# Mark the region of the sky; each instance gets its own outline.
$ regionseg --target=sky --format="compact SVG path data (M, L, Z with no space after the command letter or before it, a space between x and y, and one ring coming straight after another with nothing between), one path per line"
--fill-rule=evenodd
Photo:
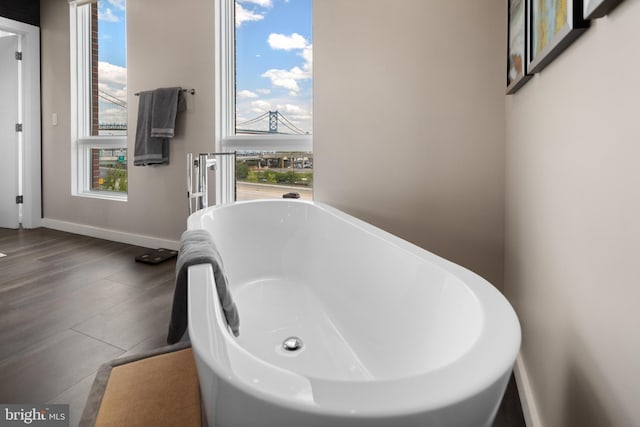
M286 117L296 127L306 133L312 133L312 35L311 12L312 0L236 0L236 118L237 128L243 128L242 123L269 111L277 111ZM294 133L289 129L279 125L279 131ZM266 122L260 122L259 126L266 126Z
M127 110L117 104L126 105L127 95L126 66L126 16L125 12L126 0L99 0L98 5L98 36L99 40L98 59L99 119L100 123L127 123ZM117 103L107 101L105 98Z
M255 118L269 111L278 111L297 128L307 134L312 132L312 36L311 13L312 0L236 0L236 123L240 129L243 122ZM120 104L126 104L127 95L126 72L125 0L100 0L98 4L99 70L99 120L103 123L126 123L126 109L104 99L108 98ZM267 130L267 120L253 126L259 130ZM281 125L278 129L283 132L294 132Z

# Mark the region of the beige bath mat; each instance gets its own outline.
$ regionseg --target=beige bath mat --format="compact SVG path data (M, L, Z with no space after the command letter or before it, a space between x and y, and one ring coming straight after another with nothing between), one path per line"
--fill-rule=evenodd
M198 378L191 348L186 343L180 343L173 346L165 347L143 355L114 360L103 365L97 373L80 421L79 426L84 427L129 426L133 427L154 426L201 426L201 415Z

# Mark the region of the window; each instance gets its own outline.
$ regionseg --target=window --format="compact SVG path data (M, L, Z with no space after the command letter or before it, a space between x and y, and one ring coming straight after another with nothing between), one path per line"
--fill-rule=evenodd
M127 115L126 32L126 0L78 0L70 2L71 67L72 175L72 194L77 195L127 201Z
M303 198L311 199L313 178L312 129L312 0L223 0L216 3L218 22L218 44L216 52L217 72L217 148L226 151L234 150L238 152L236 167L237 191L238 200L269 197L281 198L283 193L296 192ZM225 178L223 174L216 180L224 184Z

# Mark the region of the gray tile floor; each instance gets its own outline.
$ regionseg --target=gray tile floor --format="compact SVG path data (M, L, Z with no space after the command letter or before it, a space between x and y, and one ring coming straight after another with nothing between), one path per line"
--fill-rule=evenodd
M0 258L0 403L69 403L71 411L71 425L76 427L97 370L102 363L115 358L139 353L165 345L165 341L174 286L174 259L154 267L134 262L134 257L144 252L144 248L40 228L35 230L14 230L0 229L0 252L8 256ZM493 427L525 427L515 385L512 379Z

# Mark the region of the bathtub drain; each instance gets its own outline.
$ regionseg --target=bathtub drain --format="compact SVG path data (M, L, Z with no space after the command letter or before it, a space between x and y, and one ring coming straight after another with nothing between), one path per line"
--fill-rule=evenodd
M302 348L303 344L302 340L300 338L291 336L285 339L282 344L283 349L291 352L299 350Z

